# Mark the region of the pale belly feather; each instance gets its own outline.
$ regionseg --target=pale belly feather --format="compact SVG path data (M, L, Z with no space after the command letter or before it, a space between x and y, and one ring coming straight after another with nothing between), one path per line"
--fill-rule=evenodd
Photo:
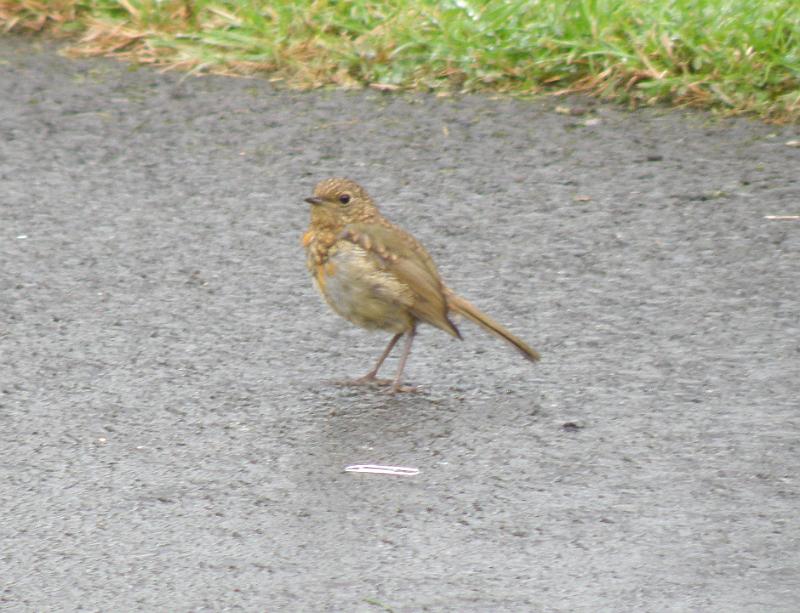
M380 329L398 333L410 329L413 324L413 318L409 313L408 308L412 303L413 298L410 290L389 273L376 269L368 254L359 246L346 244L341 248L329 252L328 260L314 275L315 283L331 308L344 318L359 326L369 329Z

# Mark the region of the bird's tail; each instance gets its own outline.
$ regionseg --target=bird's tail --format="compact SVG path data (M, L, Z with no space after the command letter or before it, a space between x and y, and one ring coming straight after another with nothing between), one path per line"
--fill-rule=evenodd
M536 361L540 359L539 353L520 339L515 336L504 327L492 319L469 302L448 289L447 292L447 304L450 311L461 315L479 325L496 336L506 341L512 345L523 354L525 358L531 361Z

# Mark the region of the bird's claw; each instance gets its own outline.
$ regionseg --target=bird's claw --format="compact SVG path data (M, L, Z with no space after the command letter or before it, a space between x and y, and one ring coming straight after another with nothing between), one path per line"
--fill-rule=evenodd
M385 392L391 395L398 393L417 393L421 390L417 386L409 385L398 384L394 384Z
M393 385L394 381L390 379L384 379L376 377L374 374L368 374L363 376L346 382L346 384L357 386L358 385L385 386Z
M399 383L392 379L377 378L374 374L368 374L355 379L341 381L337 382L341 385L352 386L360 386L364 385L373 386L386 387L385 393L392 395L399 393L415 393L420 391L417 386L407 385Z

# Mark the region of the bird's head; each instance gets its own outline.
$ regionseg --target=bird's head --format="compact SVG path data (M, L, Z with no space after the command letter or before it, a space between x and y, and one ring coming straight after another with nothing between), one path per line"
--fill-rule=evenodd
M378 214L377 209L367 192L358 184L351 180L343 178L330 178L320 182L315 186L312 197L304 199L311 205L312 222L333 227L340 228L348 224L366 221Z

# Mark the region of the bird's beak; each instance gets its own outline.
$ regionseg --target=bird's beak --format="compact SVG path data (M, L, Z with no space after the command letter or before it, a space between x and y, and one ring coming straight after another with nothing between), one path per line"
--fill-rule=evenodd
M315 205L319 205L324 203L325 202L321 199L317 197L307 197L309 198L305 198L305 201L310 204Z

